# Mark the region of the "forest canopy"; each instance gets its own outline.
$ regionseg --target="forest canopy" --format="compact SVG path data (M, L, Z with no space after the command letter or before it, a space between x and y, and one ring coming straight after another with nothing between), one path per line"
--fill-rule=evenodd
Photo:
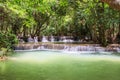
M8 32L17 36L21 35L24 37L31 35L36 36L34 35L40 36L44 35L49 36L51 35L56 36L71 36L76 37L80 39L85 39L86 37L90 39L89 40L94 42L95 43L99 43L105 46L110 43L119 43L120 41L120 14L119 10L120 9L116 10L117 8L111 5L112 3L107 2L110 0L0 0L0 32L7 34Z

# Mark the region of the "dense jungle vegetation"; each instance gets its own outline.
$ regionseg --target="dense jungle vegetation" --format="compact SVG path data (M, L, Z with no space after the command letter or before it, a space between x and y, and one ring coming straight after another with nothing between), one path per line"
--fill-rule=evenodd
M5 47L10 46L14 43L17 42L15 36L22 35L25 37L28 35L35 35L40 36L44 35L49 36L51 35L56 36L71 36L76 37L79 39L85 39L85 37L89 38L89 41L93 41L95 43L99 43L105 46L108 44L115 43L119 43L120 41L120 14L119 10L115 9L108 4L104 2L106 0L0 0L0 47ZM12 38L12 42L11 40Z

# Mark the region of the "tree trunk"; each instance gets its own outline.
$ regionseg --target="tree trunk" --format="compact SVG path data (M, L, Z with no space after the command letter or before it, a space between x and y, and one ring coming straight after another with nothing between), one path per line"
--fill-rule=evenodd
M98 8L97 12L98 14L98 21L99 19L98 26L99 38L99 42L102 46L106 46L107 44L107 42L105 34L105 30L104 21L103 23L102 19L104 16L104 3L100 1L98 1L98 6L97 4Z

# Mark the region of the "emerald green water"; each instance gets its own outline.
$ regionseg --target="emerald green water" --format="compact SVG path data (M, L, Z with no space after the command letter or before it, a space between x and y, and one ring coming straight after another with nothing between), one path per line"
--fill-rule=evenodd
M34 52L23 52L17 53L17 54L10 57L9 58L7 61L1 61L0 64L0 80L120 80L120 60L119 56L109 55L81 55L75 54L77 55L69 54L62 54L61 52L45 51L36 51Z

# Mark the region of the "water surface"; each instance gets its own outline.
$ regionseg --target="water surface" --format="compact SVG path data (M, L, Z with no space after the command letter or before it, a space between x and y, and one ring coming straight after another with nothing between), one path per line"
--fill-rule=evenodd
M18 52L12 56L6 61L1 61L0 64L0 80L120 80L119 73L120 75L120 57L115 55L107 55L101 54L103 55L96 54L98 55L90 54L72 53L67 52L55 51L33 51L29 52L27 51L25 52Z

